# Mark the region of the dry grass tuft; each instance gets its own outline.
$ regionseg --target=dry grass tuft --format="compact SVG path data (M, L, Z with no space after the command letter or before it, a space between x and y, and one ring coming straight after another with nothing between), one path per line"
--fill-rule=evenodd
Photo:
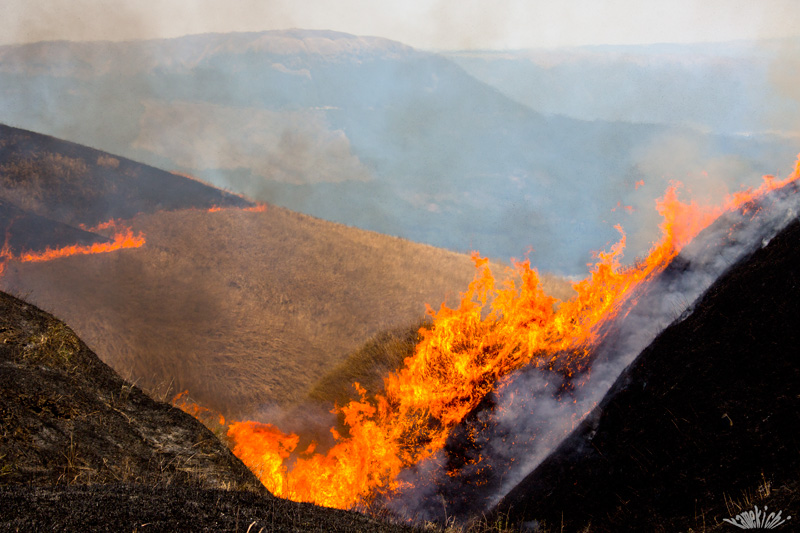
M338 365L316 382L308 394L309 399L319 402L345 405L348 401L359 398L352 384L357 383L372 395L383 390L383 380L386 375L400 368L406 358L411 356L420 338L419 330L431 323L426 319L421 319L411 326L385 331L375 335Z

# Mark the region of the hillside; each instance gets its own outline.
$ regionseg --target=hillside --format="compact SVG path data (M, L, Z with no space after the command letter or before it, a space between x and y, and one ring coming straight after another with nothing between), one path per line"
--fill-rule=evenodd
M286 404L301 400L313 383L343 360L345 356L379 331L416 323L424 314L426 302L434 306L448 298L451 304L472 278L475 269L467 256L318 220L270 206L265 212L184 210L143 215L130 221L135 231L145 233L148 243L141 248L106 254L77 256L39 263L9 263L0 285L65 318L107 363L145 388L165 396L187 389L196 400L225 413L241 412L262 404Z
M800 258L800 223L795 222L715 282L694 308L692 314L669 327L626 369L603 400L581 425L544 461L501 501L494 512L516 522L543 522L555 530L582 531L590 523L590 531L729 531L731 527L721 521L757 506L795 517L798 504L798 441L800 370L797 363L798 323L800 312L796 264Z
M108 367L62 322L24 302L0 292L0 382L0 468L2 484L84 484L118 482L139 483L155 486L183 484L198 487L264 491L256 479L209 431L188 415L165 404L153 401L138 388L122 380Z
M6 253L16 255L26 251L51 249L72 245L88 245L109 241L104 236L25 211L10 203L0 200L0 231L5 237L3 245Z
M539 269L572 275L585 275L588 254L616 239L615 222L638 229L627 242L632 257L645 253L657 231L650 209L671 179L682 180L698 194L715 194L757 181L762 174L783 174L775 161L789 161L797 152L795 140L769 135L721 135L715 130L626 122L624 117L570 117L525 106L472 76L450 58L387 40L319 30L291 30L248 33L194 35L173 39L119 43L41 43L0 47L0 121L93 146L162 168L184 172L254 199L328 220L463 252L473 250L505 260L530 254ZM658 75L642 80L608 67L602 53L591 79L618 80L623 89L603 92L612 107L630 108L630 102L665 102L655 90L664 87ZM717 109L721 94L686 91L667 101ZM573 106L581 110L602 97L590 92L601 84L589 85ZM697 67L696 77L716 79L713 59ZM766 106L762 114L783 116L785 109ZM723 107L724 117L747 113L735 107ZM729 83L726 89L734 94L751 85ZM666 105L669 117L680 114Z
M125 381L104 365L64 323L20 300L0 292L0 522L0 531L180 531L242 531L249 527L285 531L405 531L409 528L382 523L359 514L284 501L273 497L209 430L183 411L151 399L136 386Z
M267 405L285 405L303 400L316 382L343 362L348 354L379 332L419 323L427 304L437 307L443 300L454 302L473 276L474 266L468 256L319 220L276 207L251 208L254 203L198 182L79 145L8 127L0 128L0 177L7 185L0 194L0 218L10 253L109 240L106 231L83 229L113 216L147 241L140 248L27 263L4 256L5 267L0 286L66 318L105 362L157 396L166 399L185 389L197 400L219 411L238 414ZM349 382L338 387L352 392Z
M194 180L60 139L0 124L0 200L29 213L71 226L94 226L112 219L126 219L140 213L150 213L165 210L219 206L253 207L254 203Z

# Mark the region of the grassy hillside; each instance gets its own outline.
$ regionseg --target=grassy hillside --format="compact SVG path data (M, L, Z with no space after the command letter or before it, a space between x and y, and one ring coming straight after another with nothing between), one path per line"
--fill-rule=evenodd
M144 388L163 393L188 389L195 399L230 414L265 403L286 404L303 398L310 385L344 360L345 356L380 331L416 323L424 314L426 302L436 306L446 299L453 303L475 273L469 256L326 222L275 207L263 212L186 210L143 215L132 220L134 231L144 232L148 243L141 248L107 254L65 258L43 263L9 263L0 285L65 318L98 354L124 376L129 376Z
M108 238L85 228L109 217L122 218L147 237L145 246L107 254L76 256L38 263L21 263L5 254L0 285L67 319L106 362L162 399L188 389L192 398L227 414L250 414L269 405L285 405L307 400L325 404L351 396L355 380L374 390L381 387L383 375L399 366L412 349L427 303L436 308L443 300L453 305L474 275L474 268L468 256L319 220L273 206L260 213L238 208L254 206L249 201L201 183L82 146L14 128L0 126L0 223L11 252L104 241ZM388 348L379 344L395 335L403 338ZM551 289L565 285L552 279Z
M0 292L0 468L0 485L11 484L37 485L124 482L161 486L183 484L195 487L253 490L269 497L256 479L208 430L183 412L147 397L140 389L124 381L99 359L64 323L26 303Z

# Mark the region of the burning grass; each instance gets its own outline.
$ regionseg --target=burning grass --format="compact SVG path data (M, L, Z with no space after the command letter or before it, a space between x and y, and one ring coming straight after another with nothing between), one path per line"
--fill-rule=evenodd
M525 262L516 264L516 275L498 284L485 259L475 256L477 274L456 308L444 305L437 311L431 310L432 326L419 331L421 338L412 356L405 359L403 368L385 377L383 391L371 396L356 383L361 397L337 409L347 429L346 435L332 428L335 444L325 453L316 452L314 445L299 447L300 437L271 425L248 421L229 423L228 435L234 443L234 451L277 496L341 508L366 507L404 487L397 475L404 469L421 462L443 447L450 432L491 391L499 380L523 366L533 365L570 375L586 368L594 346L602 340L606 324L630 310L636 289L662 271L693 237L724 211L737 207L747 211L749 202L800 177L800 161L794 173L784 181L766 177L761 188L731 196L718 208L680 202L674 187L656 204L664 220L662 239L653 246L648 257L628 267L620 264L626 236L608 251L599 253L590 277L574 285L577 295L568 301L559 301L542 290L537 273Z

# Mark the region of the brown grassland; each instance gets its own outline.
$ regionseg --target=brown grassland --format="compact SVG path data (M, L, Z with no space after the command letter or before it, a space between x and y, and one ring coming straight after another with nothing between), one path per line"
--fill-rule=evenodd
M143 231L148 241L142 248L105 254L70 257L43 263L9 264L0 286L65 319L99 356L124 376L163 399L186 389L197 402L235 417L264 405L287 405L304 400L310 390L315 400L334 401L350 390L352 377L376 387L382 382L376 377L399 365L413 347L414 332L424 316L426 303L437 307L444 300L454 304L475 273L469 256L312 218L277 207L268 207L265 212L184 210L141 215L131 221L134 231ZM403 349L372 359L357 350L375 335L405 327Z

